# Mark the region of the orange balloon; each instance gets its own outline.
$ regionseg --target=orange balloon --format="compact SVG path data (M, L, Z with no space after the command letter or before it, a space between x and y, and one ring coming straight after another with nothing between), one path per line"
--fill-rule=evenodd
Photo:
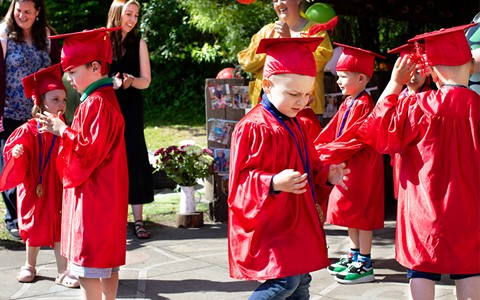
M242 4L250 4L256 1L257 0L238 0L236 1Z

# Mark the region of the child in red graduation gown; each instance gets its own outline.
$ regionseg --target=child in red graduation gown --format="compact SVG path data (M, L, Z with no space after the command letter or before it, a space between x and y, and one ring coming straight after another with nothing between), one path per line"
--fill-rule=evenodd
M313 53L323 38L283 38L261 40L258 53L266 53L263 84L265 93L261 104L252 109L236 126L232 136L232 145L230 154L229 195L228 199L229 213L229 229L228 238L230 275L234 278L244 279L267 280L251 294L251 299L260 299L308 298L309 292L310 272L326 267L329 263L327 253L325 237L317 208L315 189L329 189L326 182L343 184L342 177L348 172L343 165L322 168L306 128L296 118L297 113L307 105L315 79L316 69Z
M70 275L67 269L67 259L60 254L60 239L62 200L62 184L55 167L59 144L58 138L50 133L39 134L37 121L32 119L16 129L9 137L4 148L5 167L0 179L0 189L4 190L17 187L18 216L20 235L26 244L26 263L21 268L17 278L18 282L32 282L36 275L36 261L41 246L53 247L57 262L58 275L56 279L56 283L69 287L79 287L78 279ZM44 111L57 115L62 115L66 108L66 90L62 82L60 65L56 64L26 77L22 80L26 97L32 99L34 103L33 114Z
M348 235L350 246L349 254L341 256L339 261L329 266L328 270L338 282L349 284L374 281L374 274L371 262L371 250L373 235L373 230L384 228L384 196L383 157L372 148L357 142L358 147L344 148L341 154L337 150L340 143L352 140L358 129L374 107L372 98L365 89L373 73L374 67L374 58L382 56L369 51L345 45L334 43L343 49L336 66L338 78L337 82L343 94L348 96L342 104L337 112L315 141L315 145L322 161L331 163L345 161L351 171L347 185L348 191L340 187L335 187L329 197L326 219L327 223L348 227Z
M115 299L118 285L118 276L119 266L125 264L126 246L126 226L128 199L128 177L124 133L124 121L113 88L112 79L107 77L108 71L107 63L111 63L112 53L108 32L119 28L93 30L51 37L49 38L65 38L61 56L61 64L73 87L82 94L81 103L76 110L71 127L66 126L60 119L48 113L37 115L37 119L46 126L44 130L58 135L61 142L61 146L57 161L57 166L63 179L64 189L62 224L62 252L71 263L71 273L79 276L81 286L84 292L85 298L106 299Z
M427 83L427 79L429 75L428 71L421 70L421 66L418 66L407 83L406 81L405 88L401 92L399 96L399 100L413 94L425 92L431 90L431 89ZM402 57L406 55L410 55L411 57L415 57L417 61L422 58L420 57L424 51L423 45L410 43L411 44L406 44L391 50L388 52L389 54L398 53ZM391 155L391 159L390 163L392 167L394 198L398 200L399 171L400 173L401 161L402 157L401 153L396 153Z
M472 55L463 30L476 24L471 24L419 35L409 42L425 40L426 61L431 68L431 75L439 89L409 96L399 101L400 91L417 66L408 55L398 59L394 67L391 79L371 115L359 130L357 138L384 153L402 152L397 219L396 248L396 260L409 269L407 275L410 280L410 290L412 299L434 299L436 281L440 280L442 274L450 274L455 281L458 299L478 299L480 292L480 208L480 191L479 187L480 169L480 95L467 87L469 75L473 70Z

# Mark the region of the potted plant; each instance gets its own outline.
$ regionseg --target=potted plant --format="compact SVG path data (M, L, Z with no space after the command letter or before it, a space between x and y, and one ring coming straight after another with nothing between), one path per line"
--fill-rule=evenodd
M158 156L155 166L156 171L164 170L167 176L180 186L180 214L192 214L196 212L195 206L194 187L197 183L197 179L204 179L212 174L213 164L214 159L212 151L207 148L203 148L197 145L188 144L180 146L173 145L166 148L161 148L154 152L154 156Z

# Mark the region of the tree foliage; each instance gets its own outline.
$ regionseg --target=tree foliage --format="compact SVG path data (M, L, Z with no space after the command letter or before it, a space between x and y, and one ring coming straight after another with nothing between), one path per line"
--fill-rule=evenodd
M266 24L276 20L276 15L273 9L271 0L258 0L248 5L241 4L234 0L141 0L141 31L149 47L152 69L152 81L149 89L143 91L146 103L146 120L156 123L205 123L204 108L204 87L206 78L214 78L218 72L225 67L234 67L237 63L237 53L248 46L252 35ZM416 33L439 29L432 24L421 27L413 22L401 22L385 19L375 19L340 16L340 21L332 36L332 40L361 47L384 54L389 50L403 43ZM107 14L112 0L83 1L65 0L61 1L45 0L48 20L58 33L73 32L106 26ZM0 1L0 6L4 16L11 1Z

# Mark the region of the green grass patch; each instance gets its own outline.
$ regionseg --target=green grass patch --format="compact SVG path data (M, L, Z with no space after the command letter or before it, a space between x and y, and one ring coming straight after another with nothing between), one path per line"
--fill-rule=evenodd
M202 147L206 147L207 143L206 126L204 125L189 126L183 125L173 125L171 126L147 126L144 131L147 148L148 149L153 152L161 147L167 147L173 145L179 145L180 141L185 140L193 140L197 144Z

